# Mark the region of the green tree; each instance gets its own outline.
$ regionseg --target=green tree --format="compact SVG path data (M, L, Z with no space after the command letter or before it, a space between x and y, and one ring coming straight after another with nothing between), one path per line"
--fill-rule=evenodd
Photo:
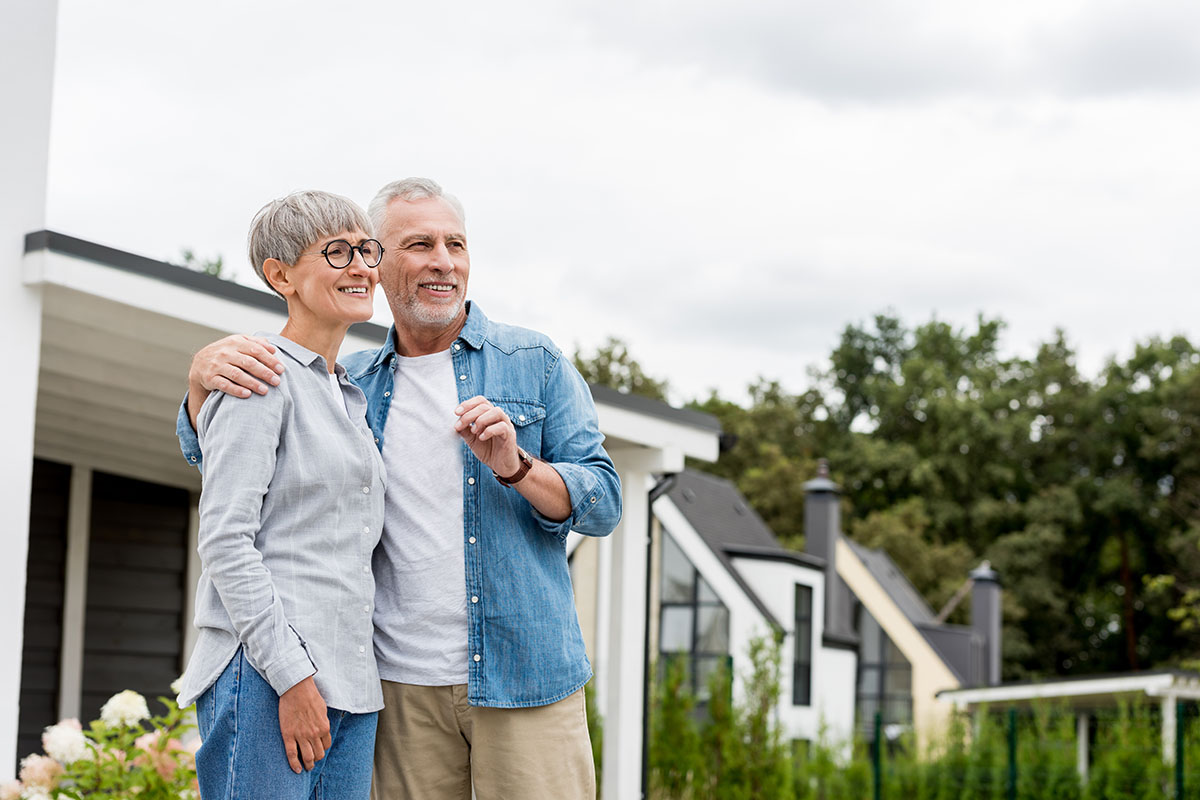
M219 278L223 277L224 269L223 257L218 255L211 259L199 258L192 248L183 248L180 255L181 265L186 268Z
M572 361L587 382L606 386L625 393L643 396L662 401L667 399L668 385L666 381L653 378L647 375L639 363L630 354L627 344L621 339L610 336L595 352L587 356L577 349Z

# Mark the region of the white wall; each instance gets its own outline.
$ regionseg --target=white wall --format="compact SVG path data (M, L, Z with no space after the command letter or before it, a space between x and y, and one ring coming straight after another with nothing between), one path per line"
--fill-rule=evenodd
M57 0L6 0L0 7L0 104L9 120L0 131L0 256L0 341L7 343L5 386L0 405L3 422L0 446L0 547L5 556L0 561L0 643L0 781L12 778L15 763L22 646L31 479L41 320L41 291L23 284L23 235L45 227L46 198L57 7Z
M824 611L824 571L783 561L736 557L732 564L786 631L781 656L782 675L779 720L787 738L817 742L823 733L829 741L839 742L850 737L853 724L856 670L856 657L853 652L822 646ZM794 625L795 584L812 588L813 646L811 705L795 706L792 702L793 663L796 643ZM736 659L743 659L748 640L741 650L735 650L735 668L739 668Z

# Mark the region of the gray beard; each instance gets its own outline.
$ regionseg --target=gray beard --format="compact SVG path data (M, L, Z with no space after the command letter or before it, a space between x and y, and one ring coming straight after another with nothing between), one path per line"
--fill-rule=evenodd
M464 299L460 298L458 302L450 305L431 307L415 301L409 302L402 306L402 312L396 319L397 324L410 323L420 327L429 327L449 325L458 317L464 307Z

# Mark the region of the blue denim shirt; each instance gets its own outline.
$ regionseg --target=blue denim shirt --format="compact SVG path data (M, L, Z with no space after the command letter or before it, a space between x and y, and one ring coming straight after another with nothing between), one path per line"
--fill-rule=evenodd
M536 331L490 322L476 303L468 303L468 321L450 348L461 401L480 394L505 410L514 423L519 446L558 470L569 492L573 512L567 520L556 523L539 514L519 493L498 483L464 443L463 503L466 595L481 597L481 603L468 603L469 701L474 705L494 707L543 706L573 694L590 678L591 673L577 617L565 553L566 535L572 529L584 535L603 536L613 531L621 516L621 483L604 447L591 394L583 378L551 340ZM352 354L341 361L350 377L366 393L368 422L382 451L395 367L394 330L380 349ZM177 429L185 457L195 465L201 458L183 405Z

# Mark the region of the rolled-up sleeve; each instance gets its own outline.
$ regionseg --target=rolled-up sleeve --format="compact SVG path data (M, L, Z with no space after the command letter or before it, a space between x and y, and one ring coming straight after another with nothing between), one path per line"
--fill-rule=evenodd
M203 471L203 457L196 432L193 428L188 413L188 395L185 393L177 418L176 431L181 451L189 464Z
M282 602L255 542L260 529L263 500L275 471L277 447L289 399L284 392L277 391L240 400L215 391L206 401L197 420L199 448L203 449L206 463L204 489L200 499L199 556L251 662L279 695L316 671L302 640L287 620ZM186 401L181 417L186 420Z
M588 536L605 536L612 532L620 521L622 509L620 480L612 461L604 448L593 399L585 381L570 362L560 356L549 372L543 398L546 405L546 417L543 427L541 458L558 472L568 490L572 512L565 521L551 520L535 510L534 517L543 530L563 538L571 529Z

